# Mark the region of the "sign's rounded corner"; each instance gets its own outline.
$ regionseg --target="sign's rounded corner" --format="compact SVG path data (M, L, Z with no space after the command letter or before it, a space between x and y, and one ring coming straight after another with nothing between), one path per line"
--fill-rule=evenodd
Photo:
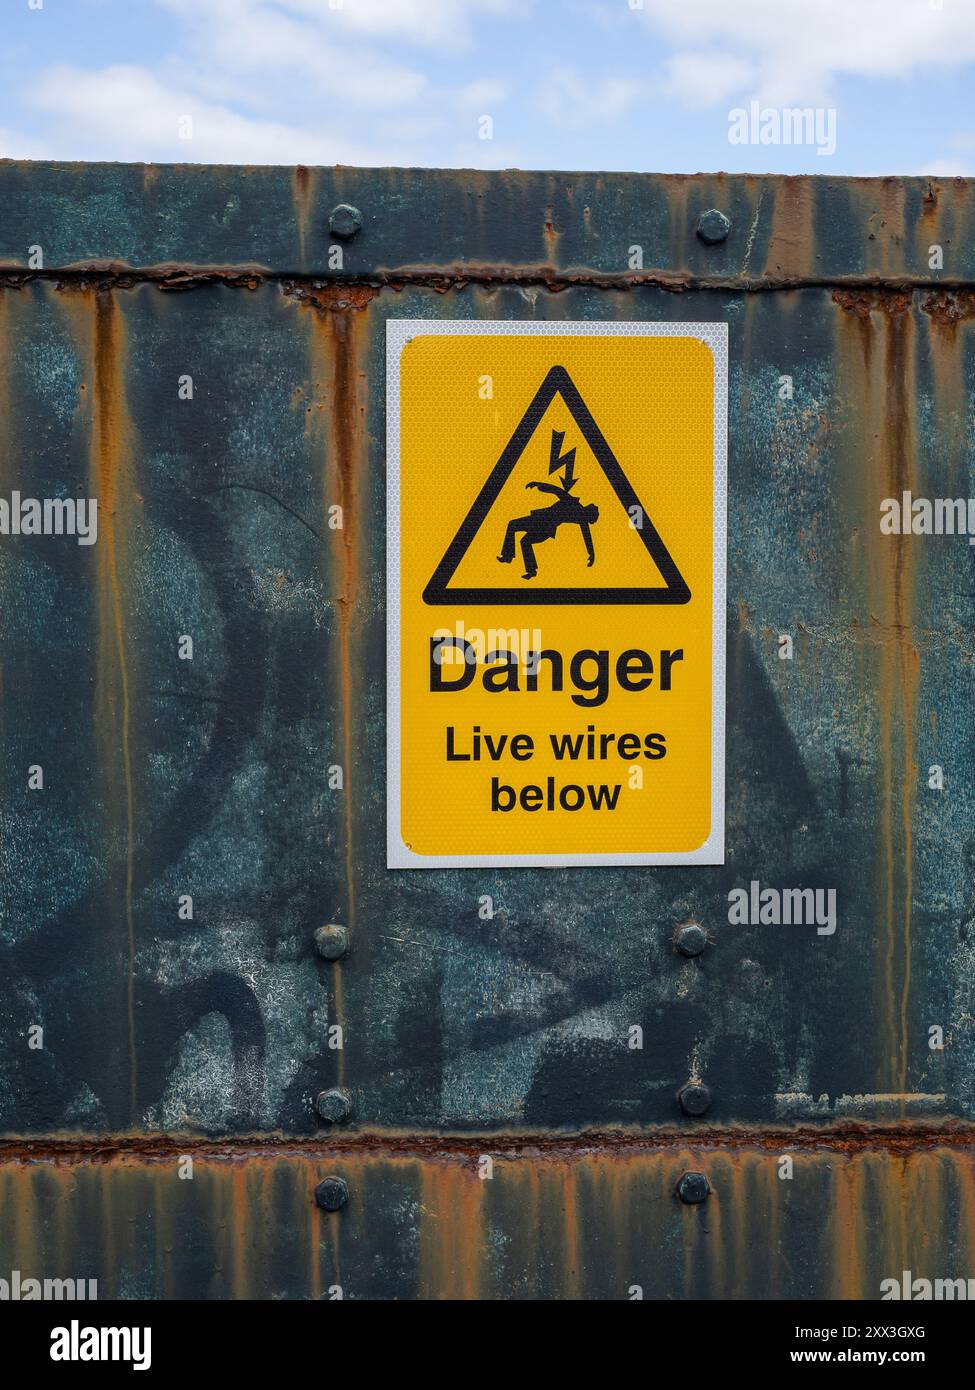
M416 867L413 853L399 836L390 836L387 842L386 863L387 870L409 868Z
M716 369L717 363L715 348L710 339L710 333L706 331L700 331L689 336L688 341L704 351L709 359L711 364L712 370Z
M723 825L714 830L713 821L704 839L694 852L700 862L709 865L724 865L726 861L726 849Z

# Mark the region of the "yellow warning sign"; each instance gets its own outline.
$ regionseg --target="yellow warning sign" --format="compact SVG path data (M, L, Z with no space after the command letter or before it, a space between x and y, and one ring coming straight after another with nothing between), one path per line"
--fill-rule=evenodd
M723 861L724 641L727 332L725 324L397 321L388 326L388 866L716 863Z

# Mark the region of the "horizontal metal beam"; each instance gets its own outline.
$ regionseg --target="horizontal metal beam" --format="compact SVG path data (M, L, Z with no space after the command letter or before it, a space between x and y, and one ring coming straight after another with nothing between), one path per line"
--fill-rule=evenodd
M364 290L419 288L440 291L474 286L486 288L542 288L556 293L574 286L614 292L648 287L674 292L723 290L749 294L813 289L894 294L933 289L929 275L885 275L873 273L824 276L802 275L699 275L661 270L606 273L545 265L520 267L457 264L435 268L414 267L335 274L278 272L256 265L217 266L169 263L135 268L115 262L93 261L51 270L26 270L12 265L0 266L0 287L17 288L34 281L75 288L127 289L145 283L169 291L181 291L211 285L254 290L261 284L279 284L299 296L327 288L338 294ZM938 294L972 296L975 285L973 278L944 276L937 280ZM965 317L975 316L975 306L968 304Z
M0 270L27 270L39 247L45 270L78 270L95 262L152 272L189 265L202 273L238 266L262 274L318 275L335 270L335 248L341 248L341 273L353 278L419 279L440 274L495 277L508 268L515 281L585 283L590 276L619 278L643 269L653 285L672 279L684 285L835 283L967 284L975 281L975 186L971 180L927 178L840 179L803 176L613 174L375 169L239 168L173 165L64 164L4 161L0 163ZM700 217L713 208L727 219L726 234L711 242L698 234ZM942 247L943 265L932 267L931 246ZM352 206L356 220L337 211Z
M312 1137L253 1134L217 1139L190 1133L48 1136L0 1139L0 1162L53 1161L61 1165L136 1160L168 1162L181 1155L220 1160L246 1161L257 1158L286 1157L317 1161L340 1155L347 1157L414 1157L425 1162L471 1160L485 1154L507 1159L603 1157L612 1159L654 1154L692 1143L696 1150L721 1152L751 1149L777 1153L829 1149L839 1153L881 1151L898 1155L940 1148L975 1151L975 1126L960 1121L891 1124L870 1122L772 1127L747 1125L724 1126L698 1125L687 1128L628 1128L584 1131L579 1133L494 1131L475 1133L414 1132L376 1129L326 1130Z

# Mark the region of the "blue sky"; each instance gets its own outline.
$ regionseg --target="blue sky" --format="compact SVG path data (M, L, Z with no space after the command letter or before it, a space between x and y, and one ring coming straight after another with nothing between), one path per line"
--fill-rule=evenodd
M458 166L694 172L715 170L834 174L975 174L975 0L340 0L4 0L0 57L0 156L19 158L155 161ZM821 156L814 144L729 144L729 113L754 101L764 110L807 106L836 111L836 150Z

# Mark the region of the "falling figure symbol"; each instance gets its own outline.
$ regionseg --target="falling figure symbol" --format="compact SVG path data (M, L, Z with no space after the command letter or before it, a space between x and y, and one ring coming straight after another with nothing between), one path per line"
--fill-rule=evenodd
M595 504L584 504L571 494L577 480L574 474L575 448L562 455L564 432L552 430L549 475L563 470L561 483L531 481L526 484L526 489L534 489L554 495L557 501L509 521L498 561L509 564L514 558L516 537L521 534L520 544L525 570L522 578L529 580L536 577L538 570L534 549L537 544L555 538L558 528L565 524L579 525L587 551L589 568L594 564L595 556L590 527L598 521L599 511Z

